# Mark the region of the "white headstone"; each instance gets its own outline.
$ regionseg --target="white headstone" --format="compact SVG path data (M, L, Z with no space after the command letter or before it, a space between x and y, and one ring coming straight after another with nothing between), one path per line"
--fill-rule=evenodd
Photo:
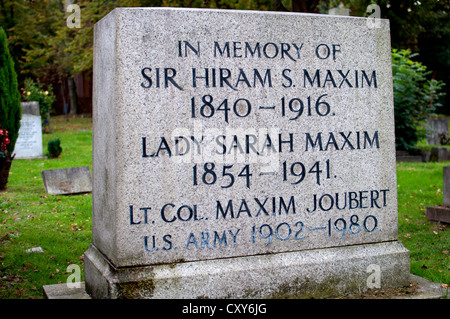
M27 158L38 158L43 156L42 133L42 128L41 117L39 111L39 102L22 102L22 116L20 122L20 126L18 138L16 142L14 151L16 159Z

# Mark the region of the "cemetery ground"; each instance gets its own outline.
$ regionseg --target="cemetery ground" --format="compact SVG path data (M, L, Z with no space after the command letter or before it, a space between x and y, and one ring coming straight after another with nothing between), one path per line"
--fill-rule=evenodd
M41 174L41 170L86 166L92 167L92 119L88 117L75 117L57 116L51 118L51 133L43 135L44 154L50 139L60 138L63 151L58 159L15 160L12 166L7 190L0 193L0 299L43 299L42 286L68 282L68 277L77 273L67 269L71 265L75 265L75 270L79 269L80 280L84 281L83 255L91 242L91 194L64 196L46 195ZM442 170L450 162L410 163L397 163L397 179L399 230L399 239L410 252L411 273L437 283L441 283L443 298L448 297L450 280L450 225L432 222L425 218L426 206L443 205L443 189ZM43 252L26 253L26 249L41 247ZM381 296L388 298L399 292L386 292Z

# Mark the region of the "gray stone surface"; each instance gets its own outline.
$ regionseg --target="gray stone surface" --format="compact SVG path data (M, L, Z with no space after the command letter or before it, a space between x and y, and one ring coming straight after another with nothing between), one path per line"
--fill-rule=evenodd
M85 288L85 282L80 282L78 287L68 287L68 285L63 283L64 284L47 285L43 286L44 297L48 299L91 299L91 297L86 293Z
M409 295L394 297L394 299L447 299L448 295L448 288L443 288L440 283L436 283L428 280L424 278L410 274L410 281L418 287L415 293L411 295Z
M446 223L450 223L450 207L448 206L428 206L430 207L426 207L426 215L425 215L427 219L434 221Z
M365 19L335 16L185 9L116 9L98 23L95 32L94 142L93 243L117 266L168 263L178 260L199 260L393 240L397 239L397 207L392 87L388 21L383 20L379 29L368 29ZM230 110L227 124L222 110L209 117L208 105L210 97L216 110L226 98ZM246 43L253 48L259 43L261 57L245 56ZM255 74L255 68L263 78L270 69L271 80L262 85ZM299 114L289 111L302 107L295 98L302 98L303 112L297 120L290 120ZM350 219L354 214L360 226L351 227L355 235L349 233ZM215 71L215 81L211 77L206 88L205 67L210 77ZM312 78L319 72L312 88L304 70ZM200 49L198 57L184 41ZM247 163L251 174L250 181L244 176ZM338 70L347 73L349 84L344 81ZM272 241L263 237L271 232L265 225L272 227ZM342 211L335 207L337 195L340 207L347 205ZM249 102L252 106L250 114L244 118ZM298 57L293 44L302 48ZM304 180L290 172L300 175L303 164ZM311 116L308 115L308 96L311 103ZM215 175L206 172L212 167L213 162ZM314 211L315 200L322 206ZM281 42L286 53L281 58ZM370 86L362 72L372 80ZM286 103L283 117L282 97ZM194 87L192 71L197 75ZM224 171L224 165L234 165ZM369 232L363 228L364 219ZM242 21L236 30L236 21Z
M22 102L22 115L20 123L19 135L15 145L15 149L14 151L16 159L33 158L39 158L43 156L42 133L42 128L41 117L39 111L39 102Z
M426 218L430 220L445 223L450 223L450 166L444 166L443 169L443 205L441 205L426 207Z
M397 242L397 203L391 54L388 20L380 20L380 28L369 28L365 18L288 13L162 8L120 8L113 11L96 24L94 32L93 166L93 245L86 255L86 286L94 296L117 297L125 291L132 297L145 297L135 285L148 285L153 271L158 270L154 296L177 297L176 279L162 279L172 275L170 268L181 272L179 278L187 294L242 297L250 290L253 296L274 295L268 288L275 279L290 284L292 294L305 255L310 257L312 283L322 285L319 270L340 276L334 283L355 289L350 274L345 272L345 260L357 260L351 254L364 246L366 262L380 255L376 243ZM405 251L404 247L379 263L401 274L410 273ZM205 287L207 282L213 283L214 291L192 292L188 286ZM252 271L227 272L243 265ZM284 263L297 265L274 271ZM338 269L330 261L340 257ZM401 275L396 284L405 284ZM164 296L159 290L169 289Z
M21 102L22 110L22 115L25 114L40 116L40 113L39 102L35 101L33 102Z
M396 151L396 161L399 162L426 162L426 155L422 154L418 155L413 155L406 151Z
M431 161L438 161L436 162L449 161L450 159L450 151L445 147L435 147L431 149L430 158Z
M88 193L92 191L92 181L90 169L86 166L87 167L76 167L59 169L47 170L42 171L43 182L46 192L52 195L68 195L73 194Z
M372 266L379 266L380 289L409 285L409 253L399 241L383 243L301 251L234 258L230 258L128 268L116 268L92 245L85 254L86 280L86 292L95 298L164 299L168 298L185 299L211 298L331 298L357 291L362 292L368 290L373 273Z
M332 15L350 16L350 10L349 8L339 7L334 7L336 8L332 8L329 10L329 14Z
M25 250L26 253L44 253L44 252L43 248L38 246L39 247L35 247L28 249Z
M448 119L428 119L426 122L427 137L426 138L427 144L432 145L441 145L439 135L441 133L447 133L447 135L449 131L448 128Z

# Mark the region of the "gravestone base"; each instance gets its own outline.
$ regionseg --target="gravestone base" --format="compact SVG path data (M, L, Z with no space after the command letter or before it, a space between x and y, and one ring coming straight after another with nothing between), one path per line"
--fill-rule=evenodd
M426 207L426 218L433 221L444 223L450 223L450 206L428 206L430 207Z
M80 194L92 192L92 186L91 175L89 166L84 166L82 167L74 167L58 169L46 170L41 172L46 192L52 195L61 195Z
M115 268L93 244L85 254L85 271L86 291L92 298L103 299L127 298L132 299L163 299L167 298L184 299L209 298L326 298L369 289L371 284L376 283L375 277L379 274L380 289L403 287L409 285L409 251L398 241L386 242L272 254L165 264L149 266ZM379 269L378 274L372 269Z

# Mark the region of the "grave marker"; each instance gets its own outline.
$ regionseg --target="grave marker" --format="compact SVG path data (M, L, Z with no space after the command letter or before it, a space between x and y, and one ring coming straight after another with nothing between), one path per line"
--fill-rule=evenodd
M441 139L439 135L440 134L446 134L447 137L449 131L448 126L448 119L427 119L426 124L426 128L427 134L426 138L427 144L432 145L441 145Z
M408 285L409 253L397 239L397 199L391 55L388 20L381 20L380 28L368 28L365 18L284 13L162 8L128 8L114 10L96 24L94 38L93 243L85 255L86 290L94 298L192 298L321 296L368 288L368 277L381 278L381 287Z
M38 102L21 102L22 106L22 115L20 123L21 123L18 138L16 142L14 153L16 159L31 158L39 158L43 156L42 135L42 125Z
M450 166L444 166L443 169L443 205L439 205L426 207L426 218L430 220L445 223L450 223Z
M44 185L46 192L52 195L64 195L75 194L88 193L92 191L92 185L90 169L86 166L87 167L76 167L59 169L45 170L41 172L43 179Z

